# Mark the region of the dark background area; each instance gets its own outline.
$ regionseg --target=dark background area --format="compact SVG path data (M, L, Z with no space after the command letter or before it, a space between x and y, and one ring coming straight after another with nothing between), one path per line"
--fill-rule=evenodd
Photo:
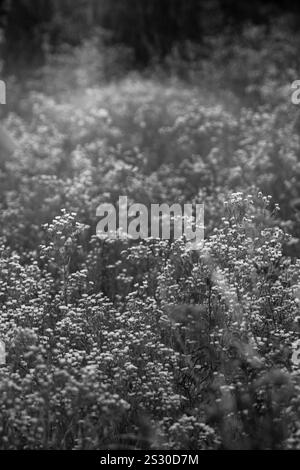
M7 70L15 68L17 64L37 65L43 63L46 50L54 51L62 44L77 45L90 34L95 35L95 29L103 36L103 30L110 33L105 35L105 40L111 45L122 44L131 48L134 52L135 65L144 66L154 57L160 59L167 55L175 44L188 40L200 44L204 34L217 32L227 27L238 30L246 22L269 25L282 14L292 13L293 27L298 28L300 8L299 3L289 0L276 0L243 2L236 0L144 0L81 0L76 2L68 0L1 0L0 5L0 15L2 30L2 54Z

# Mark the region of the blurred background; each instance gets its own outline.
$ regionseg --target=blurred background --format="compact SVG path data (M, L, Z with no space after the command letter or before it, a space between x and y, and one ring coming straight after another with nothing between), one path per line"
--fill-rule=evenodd
M281 34L298 31L300 6L291 0L275 0L244 2L233 0L145 0L141 3L137 0L79 0L75 3L68 0L0 0L1 47L1 59L2 75L13 74L21 75L31 70L46 65L53 54L64 53L72 48L79 54L78 48L86 46L81 60L88 60L87 54L98 54L98 63L94 64L94 79L97 68L99 74L98 79L111 79L129 70L141 70L158 64L171 67L170 62L181 60L206 60L212 55L221 54L220 47L228 47L228 41L240 40L240 46L245 47L241 34L248 25L257 26L257 34L264 34L268 37L275 25L282 22ZM208 39L216 38L223 34L223 43L212 43ZM256 48L262 47L257 41ZM254 31L251 40L255 41ZM97 62L96 56L92 57Z
M184 190L188 197L199 195L199 188L212 196L220 186L220 191L243 189L257 185L281 204L282 218L297 240L300 198L297 143L300 127L298 107L291 103L291 83L300 77L300 8L296 1L280 0L242 2L233 0L79 0L0 0L1 48L0 72L7 85L7 106L0 106L0 113L12 135L31 148L45 125L50 156L54 151L53 135L49 132L49 122L65 135L56 151L61 154L59 169L50 157L40 170L42 151L38 142L34 149L40 157L31 162L31 171L56 173L56 177L68 175L73 164L70 155L75 149L100 140L105 143L106 153L118 151L124 160L125 152L134 153L128 159L143 172L153 172L171 165L173 172L182 174L179 165L197 166L198 182L191 185L191 177L187 176ZM60 103L83 112L84 139L79 138L70 119L62 123L63 113ZM95 122L84 122L89 112L97 114L100 107L112 125L109 132ZM211 113L216 113L218 124L211 124ZM18 165L27 158L24 153L17 159ZM224 129L209 131L210 124ZM243 126L247 137L238 135ZM199 117L191 117L191 107ZM262 135L256 136L259 127ZM195 131L199 125L201 133Z
M100 38L106 46L122 46L130 49L132 53L132 66L143 67L156 60L162 60L177 47L188 41L201 45L207 35L216 34L229 27L238 34L244 24L251 22L258 25L265 25L269 28L284 14L293 15L294 27L299 27L299 4L291 0L274 0L243 2L235 0L145 0L141 3L137 0L79 0L75 2L68 0L1 0L2 53L5 69L15 71L21 66L36 66L45 63L48 53L58 52L63 45L78 46L87 38Z

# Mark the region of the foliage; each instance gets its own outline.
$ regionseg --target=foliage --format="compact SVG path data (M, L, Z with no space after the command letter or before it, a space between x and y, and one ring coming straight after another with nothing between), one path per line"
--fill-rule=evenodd
M269 61L254 87L260 98L250 107L236 90L229 73L227 89L219 94L205 83L196 86L194 78L189 84L178 78L148 78L135 74L108 84L93 60L78 48L61 56L51 56L51 61L25 84L33 90L21 99L4 121L19 144L19 150L0 170L0 338L6 343L6 364L0 366L0 448L5 449L53 449L148 448L198 450L203 449L299 449L299 241L299 147L298 110L286 99L276 100L262 90L269 77L267 71L277 56L259 29L261 57ZM200 252L187 252L184 240L104 240L96 238L96 207L102 202L117 203L119 195L127 195L130 202L150 203L205 202L206 241ZM252 82L252 50L239 47L228 68L234 63L240 68L240 57L248 57L243 90ZM210 63L222 78L224 56L216 52ZM275 87L288 79L275 69ZM283 56L291 44L282 34ZM65 76L71 77L72 91L66 89Z

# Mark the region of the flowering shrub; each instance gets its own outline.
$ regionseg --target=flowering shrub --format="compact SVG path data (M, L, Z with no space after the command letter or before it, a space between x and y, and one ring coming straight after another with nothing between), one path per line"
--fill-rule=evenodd
M132 77L98 87L89 82L87 91L55 94L55 82L49 84L48 93L32 92L20 105L19 111L6 116L6 124L19 143L19 150L0 172L0 338L6 346L6 363L0 366L0 448L5 449L86 449L112 448L211 449L262 449L299 448L299 242L299 137L297 127L297 110L287 102L261 104L255 107L230 106L223 95L217 100L213 93L174 80L159 84L156 80ZM187 251L184 240L105 240L96 238L96 208L103 202L116 203L120 195L127 195L129 203L205 203L206 240L202 251Z

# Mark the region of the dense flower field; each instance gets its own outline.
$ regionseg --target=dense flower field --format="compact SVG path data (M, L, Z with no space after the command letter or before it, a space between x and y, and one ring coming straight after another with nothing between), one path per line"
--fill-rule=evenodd
M6 345L6 363L0 366L0 449L101 449L105 448L164 449L261 449L300 448L300 383L298 353L300 284L299 271L300 141L298 111L286 94L276 101L270 90L270 74L263 72L267 83L257 82L255 92L261 94L256 106L249 106L228 90L217 95L210 90L178 80L147 78L134 75L114 83L57 91L50 79L45 93L37 88L22 97L15 111L6 116L6 125L19 143L19 151L0 169L0 337ZM131 203L196 202L205 204L205 242L203 250L187 252L183 240L102 240L96 237L96 207L103 202L117 202L120 195L126 195ZM271 89L290 84L275 70ZM252 57L251 52L238 49L238 56ZM213 58L216 70L219 58Z

